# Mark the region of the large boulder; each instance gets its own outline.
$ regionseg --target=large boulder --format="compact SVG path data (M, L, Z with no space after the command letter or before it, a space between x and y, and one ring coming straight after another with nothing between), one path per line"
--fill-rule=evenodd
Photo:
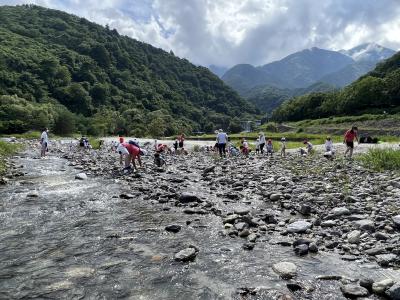
M388 298L392 300L400 300L400 282L398 282L395 284L386 291L385 293Z
M382 294L394 284L394 281L391 279L385 279L380 281L372 283L372 291L376 294Z

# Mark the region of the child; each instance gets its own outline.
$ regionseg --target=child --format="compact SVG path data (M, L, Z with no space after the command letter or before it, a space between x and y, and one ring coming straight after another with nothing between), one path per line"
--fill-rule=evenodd
M307 140L305 140L304 143L305 146L306 144L306 152L308 155L312 153L313 149L313 145Z
M268 141L266 145L267 156L270 155L271 155L272 158L273 152L273 147L272 140L270 139L268 139Z
M155 165L159 168L163 167L167 164L166 163L164 159L160 153L156 152L154 155L154 161Z
M280 153L281 157L286 157L286 141L285 137L282 137L281 140L281 148Z
M249 154L249 147L248 143L246 139L243 139L242 142L242 152L247 158Z
M328 159L333 159L335 151L333 147L333 143L330 137L328 136L325 142L325 150L324 157Z

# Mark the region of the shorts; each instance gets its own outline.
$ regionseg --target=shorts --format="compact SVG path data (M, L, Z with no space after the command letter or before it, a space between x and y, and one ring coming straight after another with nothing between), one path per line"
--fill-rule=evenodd
M43 142L41 146L42 151L47 151L47 142Z
M353 149L354 147L354 142L352 141L346 141L347 148L348 147Z
M179 142L179 148L183 148L183 142Z

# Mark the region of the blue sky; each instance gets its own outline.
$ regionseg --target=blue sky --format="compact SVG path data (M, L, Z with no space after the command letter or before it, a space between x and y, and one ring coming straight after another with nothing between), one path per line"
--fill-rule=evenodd
M296 51L315 46L327 49L347 49L366 42L374 42L396 50L400 49L400 0L394 0L129 0L106 0L102 1L90 0L0 0L0 5L12 5L30 3L61 10L81 16L97 23L115 28L121 33L169 51L173 50L176 55L186 58L195 63L207 66L211 64L228 67L238 63L248 63L259 65L281 58Z

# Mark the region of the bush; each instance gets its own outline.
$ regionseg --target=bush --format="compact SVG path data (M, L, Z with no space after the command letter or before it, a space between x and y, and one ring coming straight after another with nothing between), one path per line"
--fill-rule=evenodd
M365 167L374 170L378 171L389 170L400 170L400 151L392 149L370 149L367 153L362 155L358 158Z
M194 145L193 148L194 153L195 152L199 152L200 150L200 146L198 145Z

